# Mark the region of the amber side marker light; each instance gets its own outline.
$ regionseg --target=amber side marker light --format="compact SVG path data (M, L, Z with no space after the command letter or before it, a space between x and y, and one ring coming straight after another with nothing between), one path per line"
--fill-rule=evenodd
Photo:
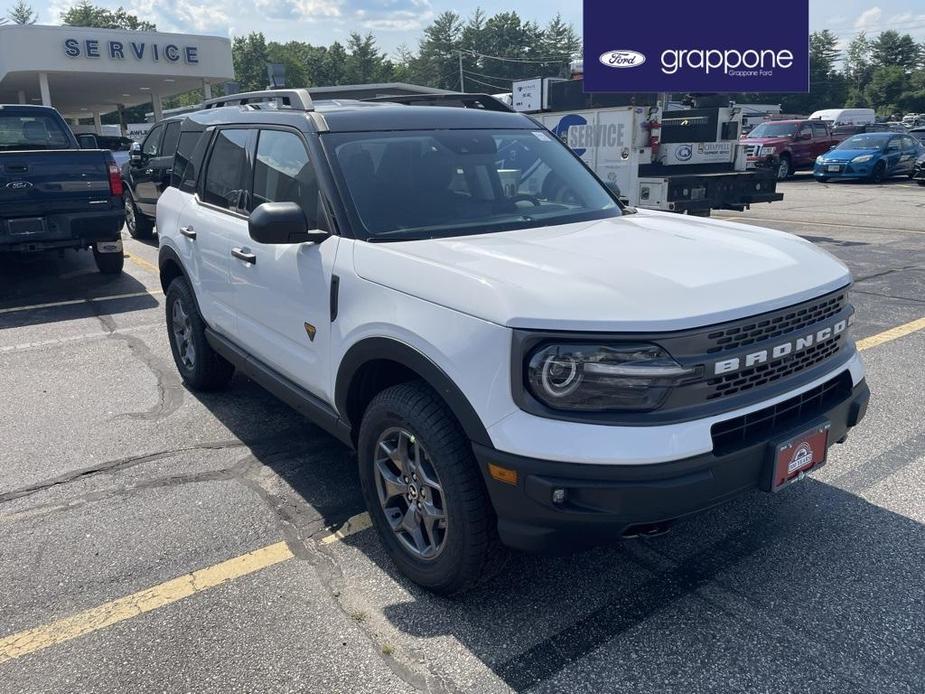
M490 475L494 480L511 485L517 485L518 475L516 470L505 468L492 464L488 464L488 470Z

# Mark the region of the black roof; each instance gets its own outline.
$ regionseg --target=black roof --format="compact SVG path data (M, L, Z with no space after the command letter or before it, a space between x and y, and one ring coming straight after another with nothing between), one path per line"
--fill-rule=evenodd
M253 105L235 105L199 111L185 115L193 129L232 123L289 125L304 130L326 132L344 132L451 129L539 129L537 122L523 114L454 107L405 105L396 103L349 100L315 100L313 111L289 109L268 109Z

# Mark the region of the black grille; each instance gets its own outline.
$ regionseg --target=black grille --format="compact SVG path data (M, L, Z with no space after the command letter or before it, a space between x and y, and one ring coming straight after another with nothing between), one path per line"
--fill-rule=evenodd
M707 381L707 385L710 389L707 400L711 400L742 392L765 385L800 372L822 362L837 353L843 344L843 336L839 335L834 339L810 347L792 356L771 364L763 364Z
M835 378L802 394L772 406L732 419L715 424L711 429L714 452L718 455L734 450L785 432L804 422L808 422L844 400L852 393L852 382L850 373L846 371Z
M708 333L706 337L711 345L707 350L708 354L732 350L787 333L797 331L836 315L847 306L847 292L841 292L775 312L764 314L749 320L739 322L724 329Z

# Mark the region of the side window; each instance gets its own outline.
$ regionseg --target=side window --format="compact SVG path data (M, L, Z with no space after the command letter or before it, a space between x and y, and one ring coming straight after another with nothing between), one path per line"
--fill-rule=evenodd
M160 148L160 156L172 156L176 153L180 132L180 121L174 121L167 124L162 144Z
M801 138L807 135L811 137L813 133L812 126L808 124L802 126L799 134Z
M825 138L829 135L826 127L823 123L819 122L820 123L813 123L812 127L816 138Z
M174 159L173 168L173 172L171 176L171 185L178 186L185 185L188 180L195 181L195 171L186 171L189 169L194 168L191 162L192 156L199 139L203 133L196 131L188 131L179 133L177 150Z
M294 202L299 204L304 212L310 228L318 228L318 184L314 168L310 161L304 144L299 136L291 132L272 130L260 130L256 151L252 194L250 200L250 210L265 202Z
M903 144L903 148L908 151L913 152L917 150L916 144L910 136L904 136L902 139Z
M249 172L247 148L250 131L246 129L224 129L217 133L206 168L202 192L202 201L226 209L235 210L239 208Z
M900 138L893 138L889 140L887 147L887 151L895 152L900 150Z
M152 157L158 155L161 136L164 129L164 125L157 125L150 130L142 145L142 150L144 154Z

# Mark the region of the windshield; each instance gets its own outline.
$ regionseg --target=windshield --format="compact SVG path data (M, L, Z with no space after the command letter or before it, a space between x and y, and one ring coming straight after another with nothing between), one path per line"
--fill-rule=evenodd
M762 123L755 128L749 133L749 137L754 138L791 137L795 134L797 125L790 123Z
M920 142L925 143L925 130L917 131L919 130L914 130L909 132L910 135L915 138Z
M351 197L357 217L372 240L394 240L443 237L494 232L620 216L621 210L608 192L563 145L548 132L536 130L449 130L357 133L333 133L322 138Z
M843 141L836 149L855 150L881 150L888 140L889 136L874 134L859 134L851 137Z
M6 114L0 113L0 151L21 150L56 149L66 149L71 147L70 140L57 119L47 115L28 115Z

